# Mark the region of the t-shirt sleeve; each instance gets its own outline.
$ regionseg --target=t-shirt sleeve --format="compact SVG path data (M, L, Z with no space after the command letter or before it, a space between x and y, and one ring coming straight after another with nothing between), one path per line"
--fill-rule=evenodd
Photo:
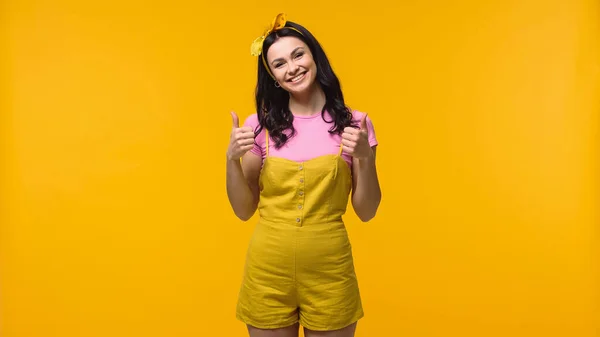
M249 151L256 155L264 158L265 149L265 133L263 129L260 134L255 138L255 142L254 147ZM245 120L243 126L250 126L254 132L256 131L259 125L257 114L252 114Z
M378 141L376 135L376 134L373 123L370 117L367 115L366 119L366 123L368 132L368 140L371 147L378 145ZM365 114L363 112L355 111L353 113L353 120L359 125L361 120Z

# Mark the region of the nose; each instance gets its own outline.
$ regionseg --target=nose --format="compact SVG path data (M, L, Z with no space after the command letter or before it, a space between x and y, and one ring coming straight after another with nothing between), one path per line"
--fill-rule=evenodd
M296 74L299 68L297 64L293 62L289 62L288 73L291 76Z

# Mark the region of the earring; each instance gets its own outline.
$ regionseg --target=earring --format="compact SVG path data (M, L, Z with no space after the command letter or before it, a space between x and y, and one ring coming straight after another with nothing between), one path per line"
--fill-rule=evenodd
M279 83L276 81L274 83L275 87L280 88L281 87Z

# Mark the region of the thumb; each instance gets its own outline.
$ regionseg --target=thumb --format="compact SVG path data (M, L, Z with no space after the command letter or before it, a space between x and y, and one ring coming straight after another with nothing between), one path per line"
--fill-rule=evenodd
M368 131L367 126L366 119L368 115L369 114L365 114L362 118L360 122L360 129L366 131Z
M239 119L237 115L234 111L231 111L232 120L233 124L233 128L239 128Z

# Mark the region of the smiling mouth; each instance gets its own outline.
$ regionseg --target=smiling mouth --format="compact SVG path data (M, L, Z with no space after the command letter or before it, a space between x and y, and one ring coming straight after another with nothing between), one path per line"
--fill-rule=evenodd
M302 73L294 77L289 80L287 82L296 83L302 80L305 76L307 72L302 72Z

